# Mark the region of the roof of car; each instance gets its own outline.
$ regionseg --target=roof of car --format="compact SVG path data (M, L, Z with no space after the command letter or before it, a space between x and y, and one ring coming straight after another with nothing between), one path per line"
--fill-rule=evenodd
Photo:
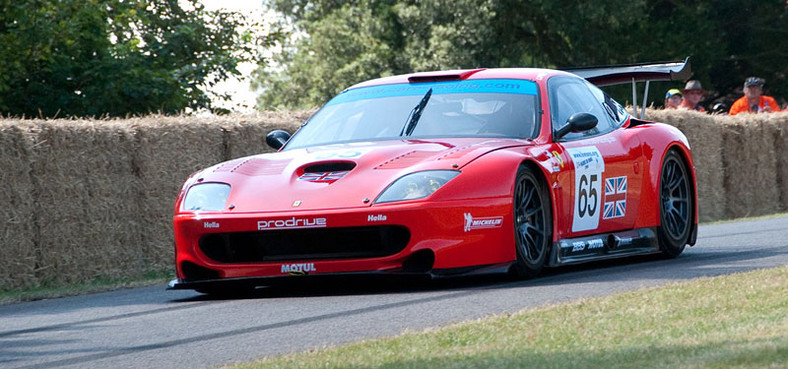
M688 57L683 61L630 64L576 68L563 70L532 68L489 68L437 71L408 74L381 78L362 82L351 87L355 88L386 84L473 80L482 79L520 79L536 81L540 81L555 75L575 75L599 86L603 86L623 83L648 81L687 80L691 75L690 58Z
M535 68L493 68L485 69L476 69L453 70L424 72L392 76L365 81L352 86L350 89L387 84L428 82L445 81L455 81L488 79L519 79L535 81L543 80L550 76L557 75L571 75L573 74L558 70Z

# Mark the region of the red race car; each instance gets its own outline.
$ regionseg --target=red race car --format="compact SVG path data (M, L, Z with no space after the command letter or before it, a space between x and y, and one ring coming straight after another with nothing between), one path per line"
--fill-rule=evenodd
M266 141L280 151L227 161L195 173L185 182L175 204L174 224L177 278L170 283L170 289L192 289L209 293L271 284L289 279L355 274L453 276L484 272L509 272L528 279L548 267L655 252L674 258L695 241L697 232L696 178L688 139L673 126L637 119L596 86L626 82L644 81L688 79L688 60L683 62L602 67L564 71L541 69L482 69L420 73L383 78L360 83L338 94L308 120L292 137L285 131L271 131Z

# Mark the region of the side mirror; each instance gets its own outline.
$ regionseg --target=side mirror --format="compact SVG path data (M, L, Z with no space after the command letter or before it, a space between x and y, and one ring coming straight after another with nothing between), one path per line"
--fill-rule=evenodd
M571 132L580 132L590 130L597 126L598 122L597 117L589 113L582 112L584 113L576 113L570 116L567 121L566 124L556 131L554 139L557 140Z
M291 135L287 131L281 130L275 130L270 132L266 136L266 141L267 145L277 150L284 146L285 143L290 139Z

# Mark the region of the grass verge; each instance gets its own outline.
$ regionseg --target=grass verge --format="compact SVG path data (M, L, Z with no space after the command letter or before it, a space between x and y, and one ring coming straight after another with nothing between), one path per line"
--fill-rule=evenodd
M127 288L138 287L159 284L164 284L174 277L172 271L151 271L138 278L111 278L101 277L87 282L71 284L45 285L21 289L5 290L0 290L0 304L6 304L69 296L80 295L91 293L103 292Z
M406 333L396 337L372 340L350 345L269 358L257 362L239 365L232 368L580 368L788 368L788 266L693 281L526 311L514 315L497 316L426 331Z

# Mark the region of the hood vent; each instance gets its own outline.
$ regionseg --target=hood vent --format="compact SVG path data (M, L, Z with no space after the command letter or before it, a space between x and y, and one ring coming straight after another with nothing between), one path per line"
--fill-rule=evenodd
M471 152L481 147L486 146L499 145L505 141L494 140L492 141L486 141L474 144L461 147L454 148L444 155L438 158L438 160L453 160L458 159Z
M356 163L350 162L330 162L326 163L319 163L310 165L298 171L299 175L298 179L300 180L317 183L332 183L342 178L352 170L356 165Z
M412 151L405 154L398 156L387 161L381 164L373 169L401 169L409 167L414 165L422 161L427 158L435 155L437 153L430 151Z
M336 171L349 171L353 169L356 165L356 163L350 162L330 162L326 163L313 164L303 169L306 174L307 173L327 172Z
M250 176L275 175L281 174L286 166L289 164L289 161L277 161L258 158L253 158L245 160L238 160L227 162L216 169L215 172L230 172Z

